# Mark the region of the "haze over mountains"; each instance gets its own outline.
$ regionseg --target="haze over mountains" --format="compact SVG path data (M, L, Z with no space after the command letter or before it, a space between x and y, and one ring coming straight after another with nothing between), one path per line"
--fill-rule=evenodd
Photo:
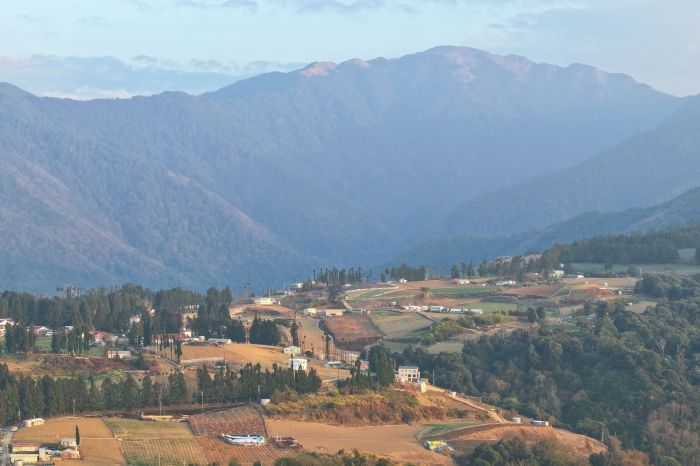
M498 56L469 48L441 47L397 59L354 60L340 64L316 63L295 72L265 74L198 97L175 92L150 97L82 102L35 97L10 85L0 85L0 288L47 289L71 283L87 286L135 281L149 285L202 287L251 282L263 287L306 276L313 267L380 264L428 238L513 234L543 227L589 210L612 210L655 203L700 184L698 147L699 102L663 94L624 75L610 74L579 64L564 68L532 62L519 56Z

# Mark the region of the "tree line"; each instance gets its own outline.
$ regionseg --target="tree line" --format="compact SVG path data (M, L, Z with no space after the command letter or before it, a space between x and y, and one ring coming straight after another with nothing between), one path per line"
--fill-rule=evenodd
M140 383L129 374L122 378L107 378L99 386L94 378L72 377L65 378L20 376L11 375L6 364L0 364L0 424L5 425L29 418L106 410L128 410L165 405L175 405L200 401L203 392L204 402L241 402L268 398L276 391L293 391L301 394L317 392L321 386L321 380L313 367L308 373L278 366L263 370L260 365L249 364L237 371L221 366L212 379L205 369L198 370L198 384L196 390L189 390L183 374L179 372L168 375L167 382L154 381L148 374Z

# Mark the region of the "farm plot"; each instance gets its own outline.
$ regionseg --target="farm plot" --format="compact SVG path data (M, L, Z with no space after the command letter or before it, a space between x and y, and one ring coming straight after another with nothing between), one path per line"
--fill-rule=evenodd
M433 322L419 314L411 312L381 311L376 311L371 315L371 319L378 328L389 338L402 338L418 331L426 329L430 327Z
M188 419L193 432L198 436L219 437L223 434L242 435L262 435L266 437L267 433L264 421L259 411L251 406L243 406L216 412L196 415L192 416Z
M493 293L500 290L500 287L492 286L472 286L468 287L460 287L438 288L431 288L430 291L435 298L445 297L443 298L466 298Z
M141 441L131 440L122 442L122 448L127 465L150 465L159 464L168 465L191 464L202 465L209 464L203 449L195 439L168 440L145 440Z
M118 440L114 438L110 430L100 418L61 418L48 420L44 425L20 429L13 437L18 440L29 440L41 443L55 443L60 437L73 437L75 433L75 426L79 428L81 436L80 452L83 458L82 464L100 465L105 464L123 464L124 460L120 450Z
M197 441L206 456L207 464L228 465L234 460L243 465L250 465L258 461L265 465L271 465L279 458L287 456L294 456L296 453L290 450L282 450L268 444L257 446L235 446L227 444L221 440L204 437L197 437Z
M425 427L404 425L394 426L346 427L297 421L275 420L268 420L267 425L272 435L293 437L303 445L306 451L333 454L341 450L350 451L356 449L360 451L391 458L397 461L418 464L434 465L453 464L447 457L426 450L416 441L416 436Z
M134 419L110 418L104 421L112 431L116 437L125 441L140 440L157 440L166 439L170 440L185 439L191 439L193 436L189 428L185 423L177 422L163 422L143 421Z
M338 317L332 317L324 319L323 323L334 338L336 342L345 342L351 345L355 343L363 346L376 340L385 335L376 327L372 321L365 313L361 315L353 315Z

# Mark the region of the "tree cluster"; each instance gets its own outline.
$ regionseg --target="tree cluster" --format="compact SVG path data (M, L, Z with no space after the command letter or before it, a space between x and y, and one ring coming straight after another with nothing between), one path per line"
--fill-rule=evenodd
M281 339L281 335L278 326L273 320L263 319L258 316L255 316L249 331L249 342L254 344L269 345L276 345L280 343Z

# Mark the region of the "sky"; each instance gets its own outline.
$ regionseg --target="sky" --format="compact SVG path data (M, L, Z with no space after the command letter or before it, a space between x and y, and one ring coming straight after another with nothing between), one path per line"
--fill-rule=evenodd
M581 62L607 71L625 73L660 90L676 95L700 94L700 0L252 0L3 0L0 9L0 79L40 95L76 98L119 97L179 90L195 94L214 90L244 78L268 71L289 71L315 61L339 62L354 58L397 57L442 45L470 46L499 54L519 54L536 61L564 66Z

